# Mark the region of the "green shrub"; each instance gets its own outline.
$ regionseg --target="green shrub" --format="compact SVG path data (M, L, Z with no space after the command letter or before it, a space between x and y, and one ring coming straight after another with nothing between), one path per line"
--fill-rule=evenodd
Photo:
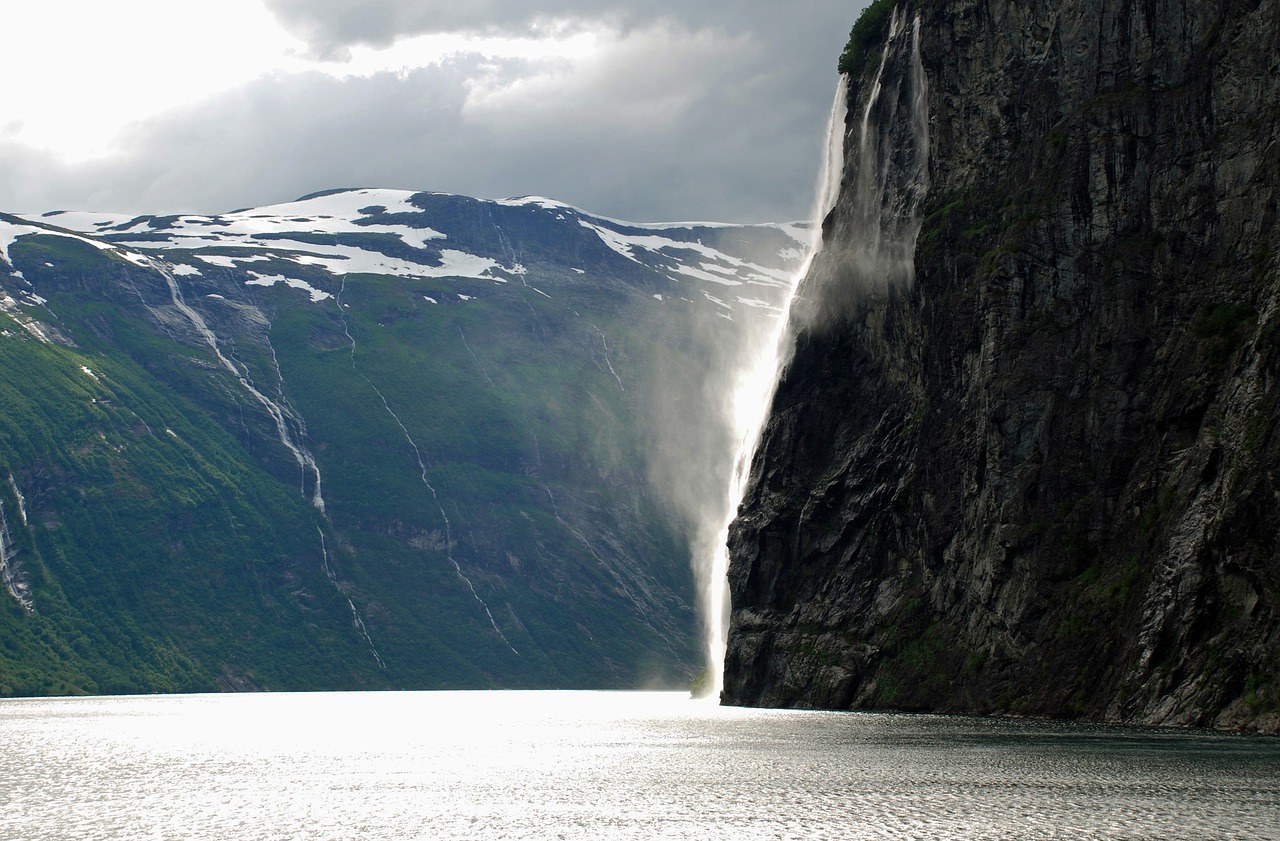
M852 27L849 40L840 57L838 67L839 73L848 74L862 72L872 58L878 59L873 50L871 55L867 55L870 48L883 39L886 34L895 4L895 0L876 0L861 13Z

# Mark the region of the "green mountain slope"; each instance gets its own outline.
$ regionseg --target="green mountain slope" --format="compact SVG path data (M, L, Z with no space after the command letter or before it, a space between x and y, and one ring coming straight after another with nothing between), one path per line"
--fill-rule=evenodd
M746 325L766 317L775 279L795 258L795 233L775 226L634 228L541 200L497 203L447 196L362 191L321 195L277 211L143 220L0 217L0 460L8 597L0 597L0 694L278 689L681 686L701 666L687 521L653 480L657 421L682 420L692 443L718 422L714 407L694 401L674 412L657 398L675 388L691 394ZM345 215L315 212L345 200L362 207Z

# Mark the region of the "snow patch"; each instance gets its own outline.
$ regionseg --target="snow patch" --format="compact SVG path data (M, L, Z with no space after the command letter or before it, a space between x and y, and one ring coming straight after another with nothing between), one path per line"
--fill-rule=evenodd
M566 210L580 212L577 208L556 200L540 196L525 196L521 197L514 197L495 201L494 203L501 206L518 207L534 206L545 210L558 211Z
M115 233L165 234L165 240L140 240L130 243L139 248L198 248L215 242L220 245L259 248L276 246L275 240L264 241L260 238L262 234L315 233L342 235L378 233L396 236L412 248L423 249L429 241L444 239L445 235L431 228L360 222L371 218L370 214L360 213L362 208L379 207L389 214L422 214L422 210L409 202L414 192L391 190L354 190L230 213L215 217L181 216L164 228L140 227L136 224L118 227ZM318 245L297 243L305 250L326 248Z
M246 285L260 286L267 287L279 283L283 283L289 287L303 290L309 294L312 302L319 302L333 297L330 293L318 290L302 280L281 275L260 275L255 272L249 272L251 278L245 281Z
M498 262L490 258L482 257L451 249L441 250L441 265L433 266L393 257L350 246L326 246L327 253L298 253L289 258L301 264L321 266L333 274L371 273L412 278L432 277L437 278L454 277L495 280L488 272L501 268ZM314 246L301 246L308 251L318 251Z
M730 305L724 301L717 298L703 289L702 294L704 298L717 306L727 310L731 309Z
M224 255L209 255L199 254L194 255L196 258L212 265L224 268L236 268L238 262L248 262L265 261L270 258L260 255L241 257L235 257Z
M257 216L270 216L312 219L319 217L342 217L353 219L361 216L360 208L383 206L386 213L422 213L421 209L411 204L409 200L418 193L414 191L372 188L338 191L279 204L260 207L237 214L227 214L222 218L233 218L251 213Z
M636 263L649 265L636 256L636 250L642 250L666 257L672 263L656 270L663 271L672 280L679 280L681 276L718 284L736 286L748 282L776 285L789 283L792 273L785 269L778 269L752 264L697 241L680 241L653 234L637 234L627 233L580 218L579 225L596 233L603 243L618 254ZM681 252L693 252L706 259L698 266L689 265ZM714 266L718 275L707 270ZM736 278L727 278L726 274L733 274ZM646 226L626 226L638 228Z
M149 269L152 265L150 258L140 254L120 249L119 253L128 261L138 266Z
M92 234L111 236L111 244L84 239L99 248L110 249L137 265L149 265L150 256L170 251L191 251L173 255L184 262L172 265L173 276L200 275L206 265L238 270L257 262L271 262L271 272L252 273L251 285L266 286L281 282L308 292L314 302L332 297L291 274L313 277L317 267L335 276L362 273L408 278L464 278L504 284L517 277L528 284L529 267L509 254L510 266L496 259L440 247L448 237L429 227L416 227L417 220L427 220L429 212L411 202L417 192L358 188L214 216L127 217L117 214L53 212L44 219ZM675 282L758 287L737 300L748 306L757 306L769 289L783 289L789 283L791 271L751 263L696 240L698 229L741 228L734 223L630 223L587 214L570 205L543 196L525 196L481 204L528 208L531 213L546 213L571 227L575 221L617 254ZM757 225L784 233L790 240L777 249L779 267L804 255L802 248L817 230L811 224ZM0 225L0 257L7 259L7 249L15 237L30 233L58 233L35 216L24 216L30 226ZM373 235L394 237L413 250L390 256L354 237ZM381 218L403 214L411 224L381 224ZM314 242L318 239L352 237L347 244ZM578 276L590 276L583 267L569 267ZM291 271L289 264L305 267L310 271ZM244 248L244 256L224 252Z
M79 211L50 211L40 215L40 219L45 219L58 227L83 233L102 233L106 229L122 226L136 218L127 214L113 213L103 213Z

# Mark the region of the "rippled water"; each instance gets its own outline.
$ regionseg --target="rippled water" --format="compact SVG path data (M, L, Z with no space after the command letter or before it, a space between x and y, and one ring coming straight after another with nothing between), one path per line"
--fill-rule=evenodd
M47 839L826 838L1015 839L1036 838L1275 838L1280 836L1280 740L1190 733L941 717L723 709L670 693L462 692L454 693L329 693L16 700L0 702L0 839Z

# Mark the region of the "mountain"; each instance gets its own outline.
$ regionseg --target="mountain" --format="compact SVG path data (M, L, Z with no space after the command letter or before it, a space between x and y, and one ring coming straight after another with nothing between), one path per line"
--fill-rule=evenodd
M698 486L723 418L707 393L714 367L754 323L770 320L810 237L803 225L624 224L539 197L491 201L432 193L353 188L216 216L124 216L75 212L0 216L0 526L0 694L278 689L684 686L701 665L689 544L692 525L678 482Z
M997 713L1280 732L1280 405L1280 214L1280 5L1274 0L1175 3L1171 0L906 0L898 5L879 0L856 23L840 66L850 75L842 194L824 224L824 247L801 287L809 302L753 466L753 481L731 535L733 606L723 699L732 704Z

